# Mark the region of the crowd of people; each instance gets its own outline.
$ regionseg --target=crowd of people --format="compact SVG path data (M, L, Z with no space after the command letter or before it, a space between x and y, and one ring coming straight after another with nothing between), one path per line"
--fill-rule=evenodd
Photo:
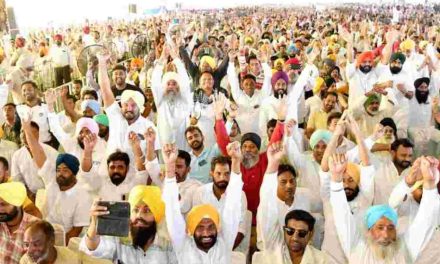
M248 263L313 264L439 263L440 185L439 181L440 133L440 15L436 6L410 6L345 5L318 10L314 7L282 8L257 7L201 11L170 12L154 17L130 21L109 21L41 31L2 40L0 56L0 104L2 108L0 134L0 263L126 263L241 264ZM110 213L103 201L129 203L128 238L99 234L99 220ZM77 63L82 50L91 45L102 45L103 49L87 58L87 72L82 74ZM147 36L142 57L136 57L131 48L139 35Z

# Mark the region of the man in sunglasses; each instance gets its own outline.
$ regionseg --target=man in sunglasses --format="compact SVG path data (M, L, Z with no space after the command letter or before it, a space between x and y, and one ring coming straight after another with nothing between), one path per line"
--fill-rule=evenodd
M314 228L316 220L308 211L310 211L310 199L307 194L307 190L302 188L296 188L296 174L294 170L290 165L280 164L280 160L285 156L285 149L281 142L275 142L270 145L267 152L268 161L268 165L260 192L261 194L257 217L258 247L264 252L260 259L258 256L253 259L257 259L258 263L327 263L327 256L309 244L314 235Z

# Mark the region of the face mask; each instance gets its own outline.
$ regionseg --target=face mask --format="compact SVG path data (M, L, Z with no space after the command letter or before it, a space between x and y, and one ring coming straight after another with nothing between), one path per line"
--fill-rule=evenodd
M394 66L392 67L390 67L390 72L391 70L392 74L398 74L401 70L402 68Z
M359 67L360 71L366 74L370 72L372 68L371 66L367 65L363 66L361 66Z

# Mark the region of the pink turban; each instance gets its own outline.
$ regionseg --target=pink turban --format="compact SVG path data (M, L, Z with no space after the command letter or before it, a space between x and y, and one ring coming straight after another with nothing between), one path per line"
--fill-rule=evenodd
M272 87L274 87L276 83L279 79L283 79L286 83L287 85L289 81L289 78L287 74L283 71L275 71L277 72L273 73L271 81Z
M83 127L84 129L84 127L88 128L91 133L98 135L99 129L98 124L93 119L85 117L82 117L77 121L76 126L75 136L77 137L80 133Z

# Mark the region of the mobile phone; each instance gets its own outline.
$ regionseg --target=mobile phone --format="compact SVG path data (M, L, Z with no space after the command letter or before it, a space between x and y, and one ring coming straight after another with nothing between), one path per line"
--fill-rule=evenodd
M97 234L102 235L122 237L127 237L129 234L130 207L130 204L127 202L99 201L98 205L106 207L110 214L98 216L97 227Z

